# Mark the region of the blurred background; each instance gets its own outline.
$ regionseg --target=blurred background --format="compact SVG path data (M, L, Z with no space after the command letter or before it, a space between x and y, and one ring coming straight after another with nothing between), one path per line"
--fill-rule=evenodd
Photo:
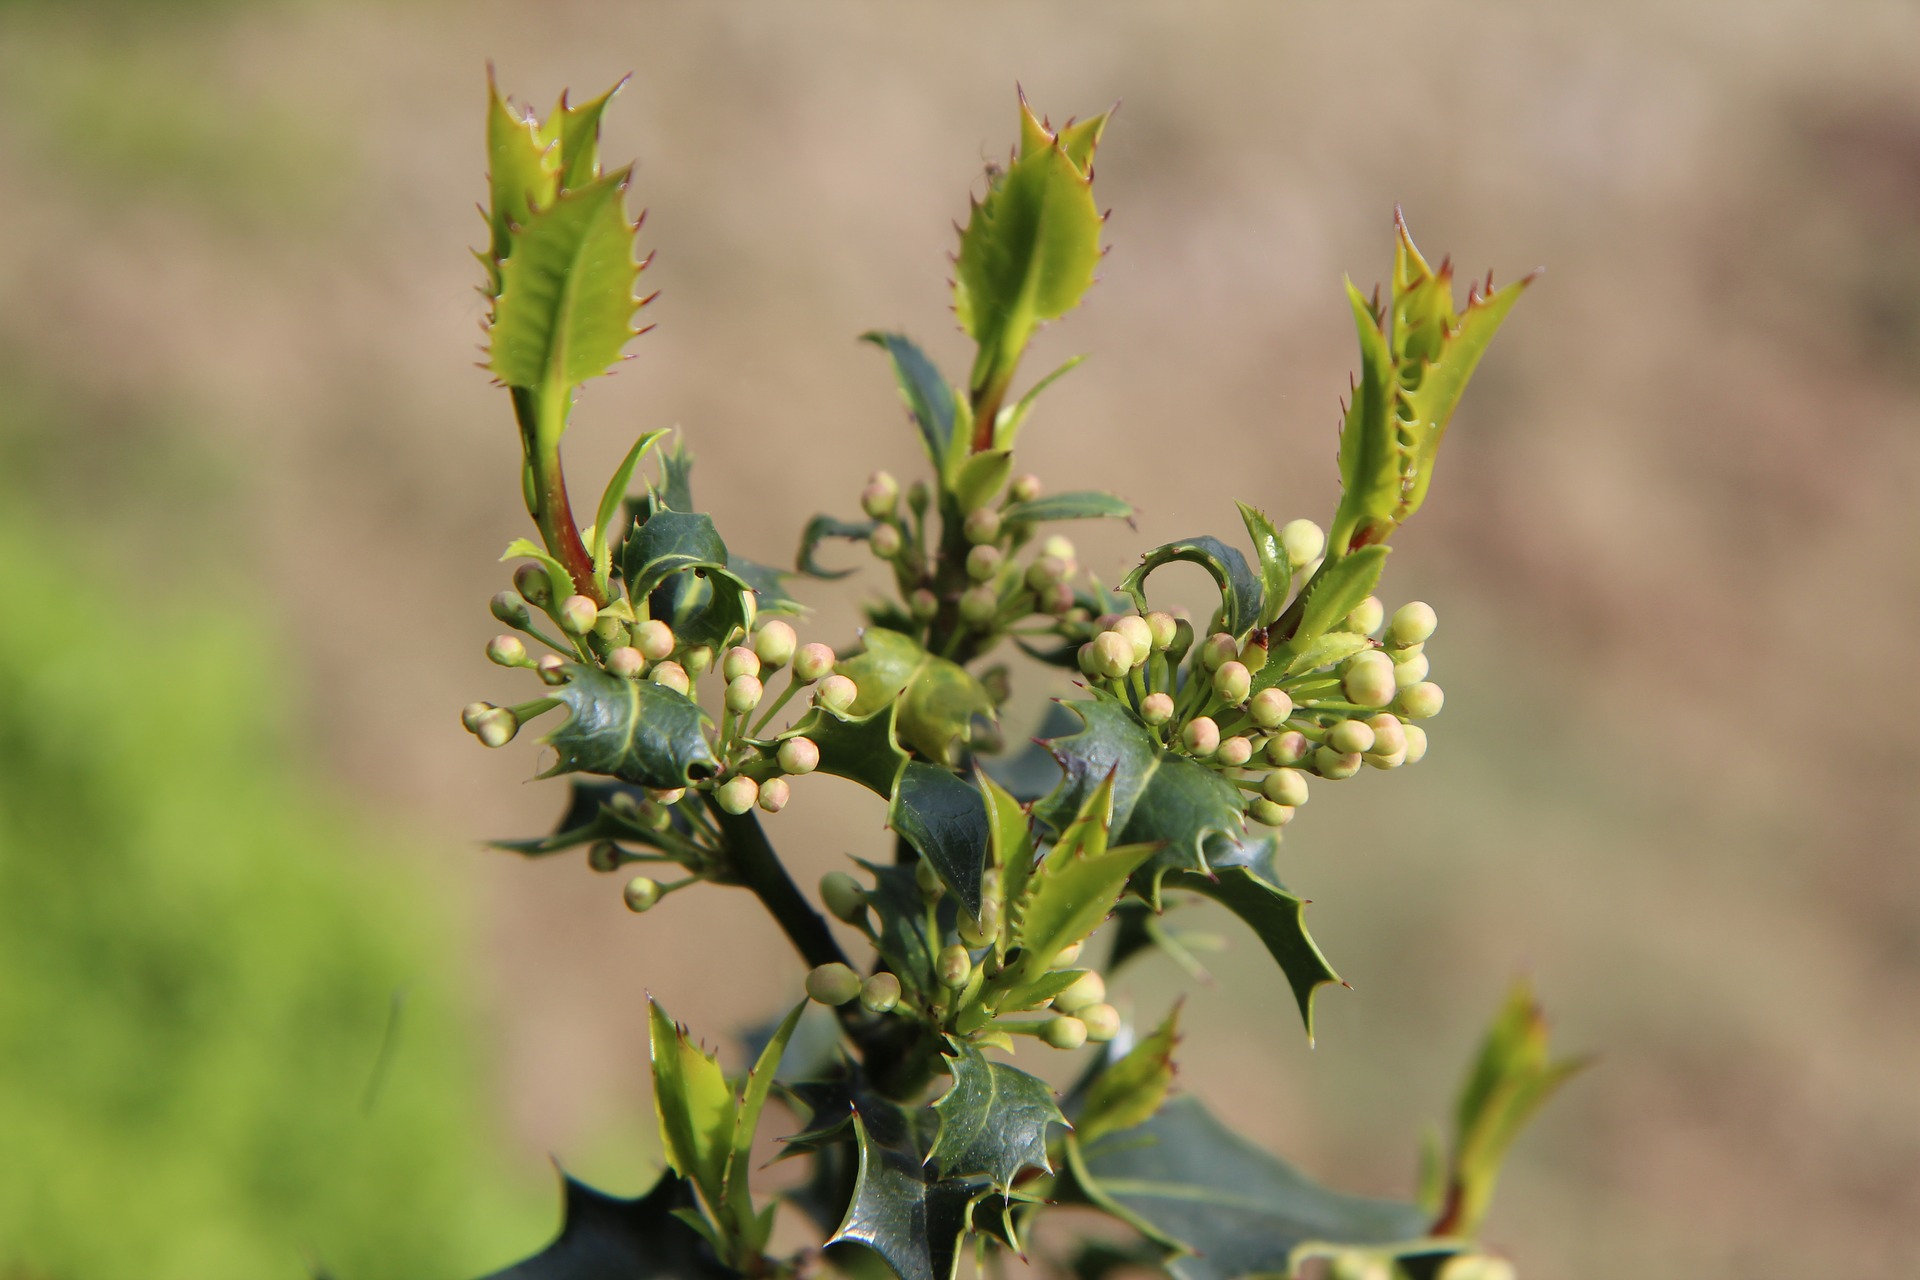
M1325 521L1335 499L1334 428L1355 355L1340 278L1384 279L1396 201L1428 254L1503 280L1543 265L1456 418L1430 503L1401 536L1382 594L1439 608L1434 668L1450 697L1419 769L1325 789L1289 837L1285 869L1350 990L1324 992L1311 1050L1265 954L1223 916L1231 946L1191 1002L1183 1084L1316 1175L1358 1191L1407 1194L1420 1130L1441 1116L1476 1031L1517 972L1537 980L1564 1048L1602 1055L1518 1146L1488 1233L1533 1278L1898 1277L1920 1273L1920 697L1909 672L1920 606L1920 11L1908 0L1560 4L810 4L48 3L0 5L0 858L0 1271L7 1280L338 1275L463 1279L537 1248L558 1211L549 1158L615 1192L637 1193L660 1165L646 1090L645 991L715 1042L793 999L800 971L746 895L707 889L633 918L610 877L483 851L484 838L544 830L563 803L528 742L485 753L457 725L460 705L512 689L481 657L500 549L523 529L511 417L475 361L484 66L538 108L634 74L608 116L608 155L637 157L657 326L618 375L588 389L567 444L576 490L591 493L640 429L681 424L700 461L695 490L739 551L783 561L814 511L849 513L871 467L915 473L919 449L867 327L904 327L963 372L944 282L952 223L1015 136L1014 83L1057 120L1124 100L1097 161L1112 253L1084 309L1042 334L1028 374L1088 351L1025 433L1023 462L1055 488L1108 487L1138 502L1140 529L1075 530L1084 561L1114 580L1144 545L1237 527L1231 498ZM770 824L803 883L881 840L878 802L829 782ZM867 577L815 590L817 636L845 642ZM1156 959L1118 985L1139 1015L1156 1018L1182 984Z

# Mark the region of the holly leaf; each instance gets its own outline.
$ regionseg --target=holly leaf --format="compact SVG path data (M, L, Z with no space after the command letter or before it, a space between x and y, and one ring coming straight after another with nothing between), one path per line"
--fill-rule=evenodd
M934 931L929 931L926 907L912 865L881 865L855 859L876 880L869 896L879 927L875 946L902 983L914 989L934 982L935 957L956 920L958 907L950 896L943 896L934 909Z
M888 354L903 399L920 433L936 471L942 469L950 447L955 425L956 399L954 390L933 362L917 345L901 334L877 331L861 335L862 340L878 346Z
M1040 395L1056 382L1083 362L1086 356L1074 356L1036 383L1012 406L1001 409L996 420L992 447L1012 451L1020 431Z
M995 449L971 454L953 471L951 489L961 511L971 511L981 508L1006 484L1012 470L1012 455L1009 450Z
M1389 547L1375 544L1338 559L1328 559L1288 609L1276 629L1283 643L1274 647L1268 663L1258 675L1269 679L1255 679L1256 690L1278 681L1280 671L1290 667L1292 660L1325 634L1329 633L1371 593L1379 582Z
M988 1060L975 1045L965 1041L949 1041L953 1054L947 1061L954 1083L933 1105L941 1123L929 1156L944 1178L986 1177L998 1191L1010 1191L1017 1176L1026 1168L1052 1173L1046 1145L1052 1126L1071 1127L1060 1110L1050 1085L1005 1063Z
M591 546L594 556L597 579L604 589L609 575L615 522L618 516L635 468L656 443L669 432L665 429L658 429L640 436L611 476L599 502L594 527L590 530Z
M1267 515L1245 503L1237 503L1245 526L1252 541L1260 567L1262 587L1262 605L1259 611L1257 625L1264 626L1276 619L1284 609L1290 592L1294 567L1283 546L1278 530Z
M1119 585L1118 590L1132 599L1143 614L1149 609L1143 587L1145 580L1155 569L1180 560L1199 565L1214 579L1222 595L1222 621L1225 629L1237 637L1251 630L1262 615L1263 591L1261 579L1255 575L1240 551L1210 536L1201 536L1164 544L1150 551Z
M807 576L828 580L840 579L851 575L856 569L831 570L821 567L814 558L820 543L829 537L842 538L850 541L863 542L868 541L875 526L872 521L850 522L819 514L809 521L803 532L796 560L797 571Z
M1243 1277L1293 1275L1294 1249L1308 1243L1370 1246L1407 1244L1425 1237L1426 1217L1415 1204L1345 1195L1320 1185L1280 1159L1252 1145L1215 1119L1196 1098L1175 1098L1144 1124L1109 1133L1085 1145L1070 1135L1066 1152L1078 1192L1168 1249L1164 1265L1176 1280L1239 1280Z
M981 909L983 873L989 845L987 812L980 791L944 767L917 761L908 763L898 779L889 809L889 823L936 871L970 916L978 917Z
M651 1054L656 1109L665 1153L673 1170L694 1184L710 1209L717 1212L724 1204L739 1104L715 1056L694 1044L684 1028L672 1023L656 1001L649 999Z
M891 801L902 771L910 759L897 743L894 731L895 707L890 705L864 716L844 715L820 706L812 710L783 737L804 736L813 741L821 753L817 771L851 780Z
M694 1211L695 1200L691 1183L666 1171L647 1195L632 1200L608 1196L563 1174L563 1223L558 1237L539 1253L505 1269L490 1274L482 1280L732 1280L736 1273L721 1265L704 1239L679 1216Z
M540 564L548 580L549 589L555 601L563 600L574 593L575 588L570 574L564 566L542 548L527 538L522 537L513 540L500 558L502 562L513 559L530 559Z
M568 707L568 721L544 740L557 753L556 765L541 776L578 772L601 774L651 789L677 789L718 773L719 766L706 737L704 712L686 697L661 685L614 676L596 667L574 664L565 668L567 680L552 694Z
M1062 767L1062 779L1053 792L1035 806L1035 816L1061 831L1109 776L1113 787L1112 840L1121 845L1155 845L1159 850L1135 878L1144 896L1157 904L1159 879L1172 869L1203 871L1207 868L1206 845L1215 836L1236 840L1245 823L1239 790L1222 776L1190 758L1164 750L1144 726L1115 701L1097 699L1062 704L1079 716L1083 726L1078 733L1049 740L1047 746Z
M1097 491L1071 491L1041 497L1030 501L1009 504L1001 513L1003 521L1036 523L1052 521L1097 518L1131 519L1134 513L1133 506L1115 495Z
M895 729L900 742L936 762L950 763L956 744L970 739L973 717L993 718L994 708L990 696L978 680L957 664L927 652L911 637L883 628L870 626L862 634L863 652L837 663L837 671L855 681L860 692L849 710L855 717L869 714L899 700Z
M1134 872L1157 851L1152 843L1110 844L1110 832L1117 823L1116 802L1120 780L1110 772L1087 795L1033 872L1020 899L1011 904L1015 940L1021 951L1020 961L991 982L992 992L1006 991L1009 1003L1025 1003L1022 989L1047 977L1060 951L1090 936L1114 908Z
M1075 1116L1074 1128L1076 1140L1084 1147L1094 1145L1103 1137L1142 1124L1160 1109L1176 1075L1171 1055L1178 1038L1178 1005L1157 1029L1095 1075L1085 1090Z
M726 568L730 554L710 515L661 508L654 510L643 523L636 524L626 540L622 556L622 575L628 586L629 597L638 603L675 574L700 569Z
M491 847L532 857L545 856L605 839L658 847L658 833L637 820L638 805L647 798L643 788L613 780L588 781L576 778L570 782L568 807L552 833L543 837L489 841ZM675 810L676 826L684 823Z
M787 590L785 583L793 574L789 571L778 569L729 553L727 568L752 591L755 601L755 614L760 615L797 617L806 614L807 608Z
M857 1110L854 1122L860 1160L854 1194L842 1224L828 1243L856 1242L874 1250L901 1280L953 1280L958 1265L961 1239L968 1227L972 1203L987 1189L984 1183L942 1179L928 1165L911 1123L892 1133L875 1122L875 1115Z
M542 131L544 136L558 136L562 187L572 188L601 177L598 148L601 120L605 109L612 98L628 81L624 78L598 97L576 107L569 104L569 94L564 92Z
M489 68L487 127L490 247L483 259L489 274L489 296L497 296L501 289L500 266L512 251L512 232L515 227L527 221L536 210L551 203L558 191L561 165L560 149L543 137L537 123L515 109L502 97Z
M1392 529L1394 512L1399 502L1404 459L1412 452L1393 413L1392 388L1396 370L1382 322L1365 295L1348 279L1345 284L1361 345L1361 371L1354 385L1341 432L1339 450L1342 496L1329 532L1328 557L1337 559L1355 546L1381 542Z

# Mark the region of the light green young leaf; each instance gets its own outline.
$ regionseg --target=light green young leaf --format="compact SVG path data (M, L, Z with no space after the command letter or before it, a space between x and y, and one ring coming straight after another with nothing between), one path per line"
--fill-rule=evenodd
M897 699L901 702L894 727L900 742L933 760L950 763L957 744L969 740L974 716L991 718L995 710L989 694L974 676L953 662L929 653L906 634L871 626L862 633L863 652L837 663L837 671L855 681L860 692L849 711L856 717L871 714Z
M727 1215L745 1258L756 1258L764 1251L773 1216L754 1214L749 1179L752 1147L762 1110L773 1086L777 1069L808 1002L802 999L780 1023L748 1075L737 1104L723 1194Z
M995 449L970 455L959 467L953 478L951 487L961 511L972 511L983 507L1006 483L1011 472L1012 454L1004 449Z
M710 1209L718 1213L725 1203L725 1182L731 1158L738 1104L715 1055L704 1052L691 1041L683 1028L673 1025L658 1003L649 999L651 1052L656 1109L667 1159L673 1169L693 1182Z
M597 578L604 591L610 576L613 526L622 509L622 500L625 496L635 469L647 452L662 438L668 434L668 429L657 429L640 436L610 478L601 496L592 533L592 544Z
M564 92L542 130L543 136L558 140L562 188L573 189L588 184L601 176L598 146L601 121L606 106L631 77L624 78L598 97L577 107L570 106L568 94Z
M512 228L527 222L535 210L550 205L559 191L560 149L542 137L538 123L517 112L500 94L489 67L487 129L490 247L483 259L489 274L489 297L501 292L501 266L512 250Z
M1256 689L1277 682L1279 671L1352 612L1378 585L1390 547L1374 544L1340 559L1328 559L1288 609L1277 626L1283 643L1275 647L1266 668L1255 678Z
M1000 871L1003 895L1006 902L1017 902L1024 896L1034 863L1035 849L1029 815L1012 794L995 781L982 769L976 769L976 777L985 803L989 834L989 847L992 865Z
M993 446L998 449L1012 450L1016 444L1019 433L1039 396L1057 381L1084 362L1087 356L1081 355L1071 358L1043 378L1027 391L1014 405L1000 410L995 428Z
M1257 625L1264 626L1274 621L1284 610L1290 590L1294 567L1284 549L1277 529L1270 518L1256 508L1242 502L1236 504L1253 544L1260 567L1263 595Z
M1380 318L1350 279L1345 283L1361 345L1361 371L1353 389L1340 438L1339 460L1343 491L1328 537L1328 558L1337 559L1351 548L1381 542L1393 526L1393 518L1400 499L1404 457L1410 452L1393 412L1392 397L1395 369Z
M1021 949L1021 961L1007 970L1008 978L996 985L1013 994L1052 971L1059 951L1090 936L1113 910L1133 873L1156 852L1157 845L1142 843L1110 847L1109 834L1115 815L1116 779L1111 773L1088 794L1053 846L1036 867L1020 900L1010 902L1016 943Z
M1159 1110L1176 1075L1171 1057L1178 1038L1177 1028L1180 1010L1177 1004L1157 1030L1134 1045L1123 1057L1106 1065L1088 1086L1075 1119L1075 1136L1081 1147L1090 1146L1103 1137L1144 1123Z
M552 598L556 601L564 600L575 592L573 580L565 567L538 545L523 537L514 540L500 558L501 562L522 558L531 559L540 564L546 573Z
M1009 504L1002 512L1002 521L1036 523L1061 520L1097 518L1130 519L1134 513L1132 505L1115 495L1096 491L1071 491L1048 495L1029 501Z

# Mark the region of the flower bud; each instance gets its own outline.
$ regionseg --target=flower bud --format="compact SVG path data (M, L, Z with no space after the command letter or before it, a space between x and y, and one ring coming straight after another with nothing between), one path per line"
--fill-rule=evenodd
M1428 747L1428 736L1422 727L1406 723L1402 728L1406 743L1404 763L1410 765L1418 762L1426 754Z
M1073 611L1075 604L1075 596L1071 587L1065 582L1056 582L1038 594L1037 611L1061 618Z
M865 916L867 909L866 894L856 878L844 871L834 871L822 876L819 887L821 899L831 915L845 923L856 924Z
M686 797L687 788L682 787L678 788L653 789L648 793L652 802L663 809L678 804Z
M482 701L476 701L466 705L463 709L461 715L461 724L471 733L477 733L480 721L487 713L494 709L494 704Z
M878 1014L887 1013L897 1006L901 993L901 988L898 978L890 972L880 972L866 979L862 986L859 998L863 1007L870 1012Z
M1084 949L1084 942L1076 942L1059 950L1054 958L1050 967L1056 970L1072 968L1078 961Z
M790 798L790 784L783 778L775 777L767 780L759 785L757 800L758 808L769 814L777 814L786 806Z
M606 646L612 646L617 642L625 640L627 633L624 624L617 618L610 615L598 616L592 628L592 634Z
M1104 1043L1112 1040L1119 1032L1121 1022L1119 1012L1110 1004L1102 1002L1081 1009L1074 1015L1085 1025L1088 1040L1097 1043Z
M1357 720L1345 720L1334 726L1328 735L1327 744L1336 752L1343 755L1363 753L1372 749L1375 741L1374 731L1366 722Z
M1221 632L1210 636L1203 646L1200 653L1201 664L1207 672L1217 671L1224 663L1238 660L1239 647L1231 635Z
M1268 743L1265 756L1271 763L1281 766L1290 766L1306 758L1314 748L1313 742L1297 731L1288 731L1277 736Z
M651 678L653 682L686 696L691 691L691 681L687 673L679 663L664 660L652 669Z
M598 608L590 598L576 594L566 598L556 609L556 620L563 631L575 636L583 636L592 630L598 619Z
M994 543L1001 533L1001 519L998 513L991 509L983 508L974 511L967 515L963 524L963 534L968 542L977 545Z
M1369 718L1366 722L1374 734L1373 752L1383 755L1390 755L1404 749L1406 742L1404 727L1399 719L1390 714L1384 713Z
M1053 1007L1061 1012L1072 1013L1083 1007L1105 1001L1106 989L1103 977L1097 971L1089 970L1080 975L1073 983L1055 996L1053 1000Z
M743 674L730 681L727 686L724 699L726 709L737 714L749 713L758 706L763 696L764 688L757 676Z
M832 673L836 658L833 648L823 643L811 642L800 647L794 658L794 675L801 683L813 683Z
M1332 1256L1327 1273L1327 1280L1395 1280L1396 1270L1390 1261L1377 1255L1351 1251Z
M1305 773L1292 768L1279 768L1268 774L1262 784L1262 796L1276 804L1292 807L1304 805L1309 799L1309 789Z
M978 916L970 916L963 909L957 922L957 932L964 943L970 947L983 947L998 937L1003 921L1003 907L998 899L988 897L983 899L981 910Z
M1069 577L1069 569L1066 561L1056 557L1042 556L1033 561L1029 566L1025 576L1026 585L1037 592L1042 592Z
M684 666L690 678L697 681L713 667L716 658L711 646L699 646L688 651L684 657Z
M1256 674L1264 669L1269 659L1270 649L1265 631L1258 631L1240 648L1239 661L1251 672Z
M1004 560L1004 553L995 545L979 545L973 547L968 553L965 564L966 570L970 579L976 582L985 582L996 575Z
M929 902L937 901L945 892L945 886L938 873L929 862L923 858L915 862L915 874L916 884L922 896Z
M1366 764L1376 769L1387 770L1398 768L1406 762L1406 747L1402 745L1398 750L1388 753L1377 751L1366 753L1363 758Z
M1054 535L1045 539L1041 545L1041 555L1053 557L1071 566L1076 562L1077 554L1074 544L1064 536Z
M908 595L907 600L909 614L917 622L925 623L934 618L939 611L940 603L939 598L928 588L917 588Z
M909 508L918 515L924 515L930 504L931 495L928 487L923 480L916 479L909 486L906 492L906 497Z
M958 990L966 986L972 972L972 960L967 948L958 942L944 947L938 955L936 963L937 975L942 984L952 990Z
M991 624L998 611L998 594L991 585L983 584L968 589L960 597L959 612L962 619L973 626L983 628Z
M1215 754L1216 761L1224 766L1236 768L1246 765L1252 756L1252 742L1244 736L1234 736L1223 740Z
M818 746L811 739L804 737L794 737L782 741L778 748L776 758L780 768L786 773L796 775L808 774L818 767L820 756Z
M608 654L605 665L608 673L625 678L636 678L644 671L645 659L639 650L630 646L623 646L613 650Z
M1278 727L1292 714L1293 704L1290 696L1284 691L1276 687L1269 687L1254 695L1249 704L1249 712L1255 724L1262 728L1270 729Z
M1147 695L1141 702L1140 711L1143 720L1149 725L1156 727L1166 723L1173 716L1175 705L1171 696L1163 692L1156 692Z
M513 574L513 584L525 601L537 607L543 607L552 599L550 579L542 566L531 563L523 563L516 568Z
M844 712L853 705L858 696L858 687L854 681L847 677L835 673L820 681L815 692L815 704L834 711Z
M1378 650L1367 650L1350 659L1346 666L1342 681L1343 690L1350 702L1363 707L1386 707L1393 699L1395 687L1392 659Z
M1153 650L1153 638L1151 629L1146 619L1128 614L1117 619L1111 624L1111 630L1125 638L1132 647L1131 666L1137 666L1146 662Z
M1377 596L1368 596L1348 614L1340 629L1369 636L1380 627L1384 618L1384 606Z
M628 881L623 890L623 897L628 909L636 913L644 913L657 903L662 895L661 886L655 881L645 876L637 876Z
M1076 1017L1062 1015L1050 1019L1042 1025L1038 1036L1042 1041L1053 1048L1065 1050L1075 1050L1083 1046L1088 1038L1088 1029L1086 1024Z
M812 969L805 979L805 989L808 997L817 1003L831 1007L843 1005L859 997L864 985L858 974L848 965L838 962L831 962Z
M737 815L744 814L755 805L759 788L752 778L744 775L735 775L715 789L715 798L721 809L730 814Z
M1324 533L1316 523L1306 519L1296 519L1285 524L1280 531L1281 545L1291 565L1298 569L1319 557L1325 549L1326 541Z
M486 654L489 660L498 665L514 668L532 665L525 647L518 637L511 635L499 635L490 640L486 647Z
M783 666L794 656L797 646L797 637L792 627L782 620L772 619L762 624L755 635L752 648L757 658L764 668L774 671Z
M1406 718L1417 720L1431 718L1439 713L1443 706L1444 694L1440 686L1430 681L1423 681L1411 685L1400 691L1396 701L1399 709Z
M724 680L730 682L742 676L758 676L760 671L760 660L752 649L737 646L727 650L721 661L721 673Z
M1188 751L1197 758L1205 758L1213 755L1220 745L1220 735L1216 722L1209 717L1201 716L1187 722L1182 731L1182 740Z
M566 660L556 654L547 654L540 657L534 664L536 672L543 683L553 687L567 683Z
M671 656L677 640L668 624L659 620L649 619L636 624L630 631L633 644L649 662L656 662Z
M517 591L501 591L491 598L489 607L493 617L504 624L516 628L524 628L530 624L531 615L526 599Z
M1134 648L1125 636L1113 631L1102 631L1093 639L1091 660L1095 674L1108 678L1119 678L1124 676L1132 669Z
M1314 752L1313 763L1320 775L1331 780L1349 779L1360 771L1363 761L1359 753L1341 753L1328 746L1322 746Z
M1255 821L1270 827L1282 827L1291 821L1295 812L1294 808L1276 803L1263 797L1256 797L1250 802L1248 812L1250 817Z
M1483 1255L1458 1254L1447 1260L1436 1274L1436 1280L1515 1280L1516 1272L1512 1265L1504 1259Z
M1009 496L1013 502L1030 502L1036 500L1043 491L1042 481L1033 473L1024 473L1013 478L1009 486Z
M880 520L890 517L896 508L900 490L897 481L886 471L875 471L860 495L860 503L863 510L871 519Z
M621 851L615 842L608 840L601 840L593 843L587 850L587 860L590 870L601 873L607 873L617 870L622 864Z
M897 526L890 524L880 524L870 534L870 549L875 556L884 560L890 560L899 555L903 547L903 535Z
M1162 611L1154 611L1147 614L1144 619L1148 627L1152 650L1164 653L1174 643L1178 625L1176 620L1172 615Z
M1414 601L1401 606L1393 615L1389 633L1390 641L1398 647L1422 643L1432 635L1437 627L1437 616L1435 610L1424 602Z
M1428 676L1430 669L1429 659L1423 654L1415 653L1402 658L1395 656L1394 676L1397 687L1403 689L1424 681Z
M1214 693L1230 706L1237 705L1246 699L1251 687L1251 675L1246 666L1237 660L1226 660L1214 671L1212 683Z

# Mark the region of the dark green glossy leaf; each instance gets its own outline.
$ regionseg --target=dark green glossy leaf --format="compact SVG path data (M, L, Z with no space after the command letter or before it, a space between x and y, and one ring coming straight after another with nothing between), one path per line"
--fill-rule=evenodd
M695 511L696 507L691 489L691 475L694 459L683 438L678 438L672 447L663 453L660 460L662 486L659 496L664 506L676 511L689 512Z
M1114 495L1097 491L1072 491L1048 495L1030 501L1009 504L1001 513L1004 521L1037 523L1051 521L1097 518L1130 519L1134 513L1132 505Z
M1008 1191L1024 1169L1052 1172L1046 1148L1052 1126L1068 1127L1050 1085L1005 1063L989 1060L971 1042L953 1042L954 1055L947 1060L953 1080L951 1088L933 1105L940 1118L938 1133L929 1156L944 1178L986 1177L999 1190Z
M622 575L627 584L630 597L638 603L672 575L696 569L724 568L730 561L727 548L709 515L660 507L631 531L624 545L622 556Z
M930 358L913 342L901 334L873 331L862 335L862 339L879 347L889 354L902 397L920 433L936 470L943 468L954 430L956 401L954 390Z
M786 589L786 581L794 575L789 571L778 569L734 555L729 554L728 567L752 592L755 599L757 615L801 616L807 612L807 608Z
M1094 1076L1081 1098L1074 1119L1075 1138L1083 1147L1095 1145L1101 1137L1145 1123L1159 1110L1174 1080L1173 1050L1178 1038L1179 1007L1175 1007L1157 1030L1141 1040L1116 1061L1109 1062Z
M898 780L889 809L889 825L930 863L970 916L978 916L981 908L982 877L990 843L986 809L980 791L944 767L917 761L908 763Z
M1254 547L1259 565L1263 591L1263 601L1257 625L1265 626L1275 620L1285 608L1290 591L1294 567L1285 551L1278 530L1268 516L1245 503L1237 503L1239 510Z
M694 1210L695 1200L691 1184L667 1171L646 1196L634 1199L613 1198L563 1175L564 1219L559 1236L537 1255L488 1276L483 1280L733 1280L736 1273L721 1265L704 1239L677 1215Z
M648 788L674 789L713 775L719 770L704 730L705 714L688 698L653 682L624 679L592 667L574 665L567 668L568 681L553 692L569 711L568 721L545 740L557 752L557 763L545 776L572 772L599 773Z
M614 780L588 780L576 778L570 780L568 808L551 835L538 838L489 841L492 847L532 857L548 855L603 840L658 847L659 834L637 820L638 807L647 797L643 788ZM683 831L688 830L687 821L677 810L672 810L675 826Z
M756 609L754 592L748 583L730 570L715 565L696 568L676 580L684 588L675 592L674 607L670 621L676 637L684 646L706 645L718 650L746 636L753 624Z
M859 1167L854 1194L843 1222L829 1243L852 1241L874 1249L901 1280L952 1280L960 1258L960 1243L969 1223L971 1206L988 1189L983 1180L971 1182L940 1178L927 1162L925 1138L914 1114L896 1110L898 1121L883 1111L859 1110L854 1114Z
M1111 1134L1083 1148L1069 1138L1069 1159L1079 1190L1096 1203L1171 1249L1165 1265L1177 1280L1224 1280L1292 1274L1292 1250L1308 1241L1345 1245L1391 1245L1421 1239L1426 1227L1425 1215L1414 1204L1350 1196L1328 1189L1224 1127L1195 1098L1175 1098L1144 1124Z
M815 559L815 553L820 543L828 537L840 538L860 542L868 541L875 526L872 521L846 522L824 515L817 515L805 526L796 560L797 571L805 575L829 580L847 577L856 571L852 568L832 570L821 567Z
M1156 569L1173 562L1181 561L1200 565L1214 580L1221 590L1224 628L1236 636L1243 635L1257 624L1262 612L1263 594L1261 580L1253 571L1240 551L1209 535L1165 544L1150 551L1119 585L1119 591L1130 597L1144 614L1148 608L1144 587L1145 579Z
M992 718L994 711L991 699L975 677L955 663L927 652L908 635L872 626L862 633L863 652L837 663L837 671L855 681L860 692L850 710L856 715L869 714L899 700L895 729L899 742L935 761L951 763L957 744L969 739L974 716Z
M936 987L935 958L954 926L958 908L951 895L943 895L935 909L934 932L929 932L925 903L911 865L880 865L857 860L874 877L875 885L869 896L879 928L877 948L889 967L909 989L929 991Z
M909 757L898 745L893 728L895 707L888 706L864 716L843 716L824 708L814 708L787 736L806 736L814 742L820 751L819 772L849 779L890 800Z

